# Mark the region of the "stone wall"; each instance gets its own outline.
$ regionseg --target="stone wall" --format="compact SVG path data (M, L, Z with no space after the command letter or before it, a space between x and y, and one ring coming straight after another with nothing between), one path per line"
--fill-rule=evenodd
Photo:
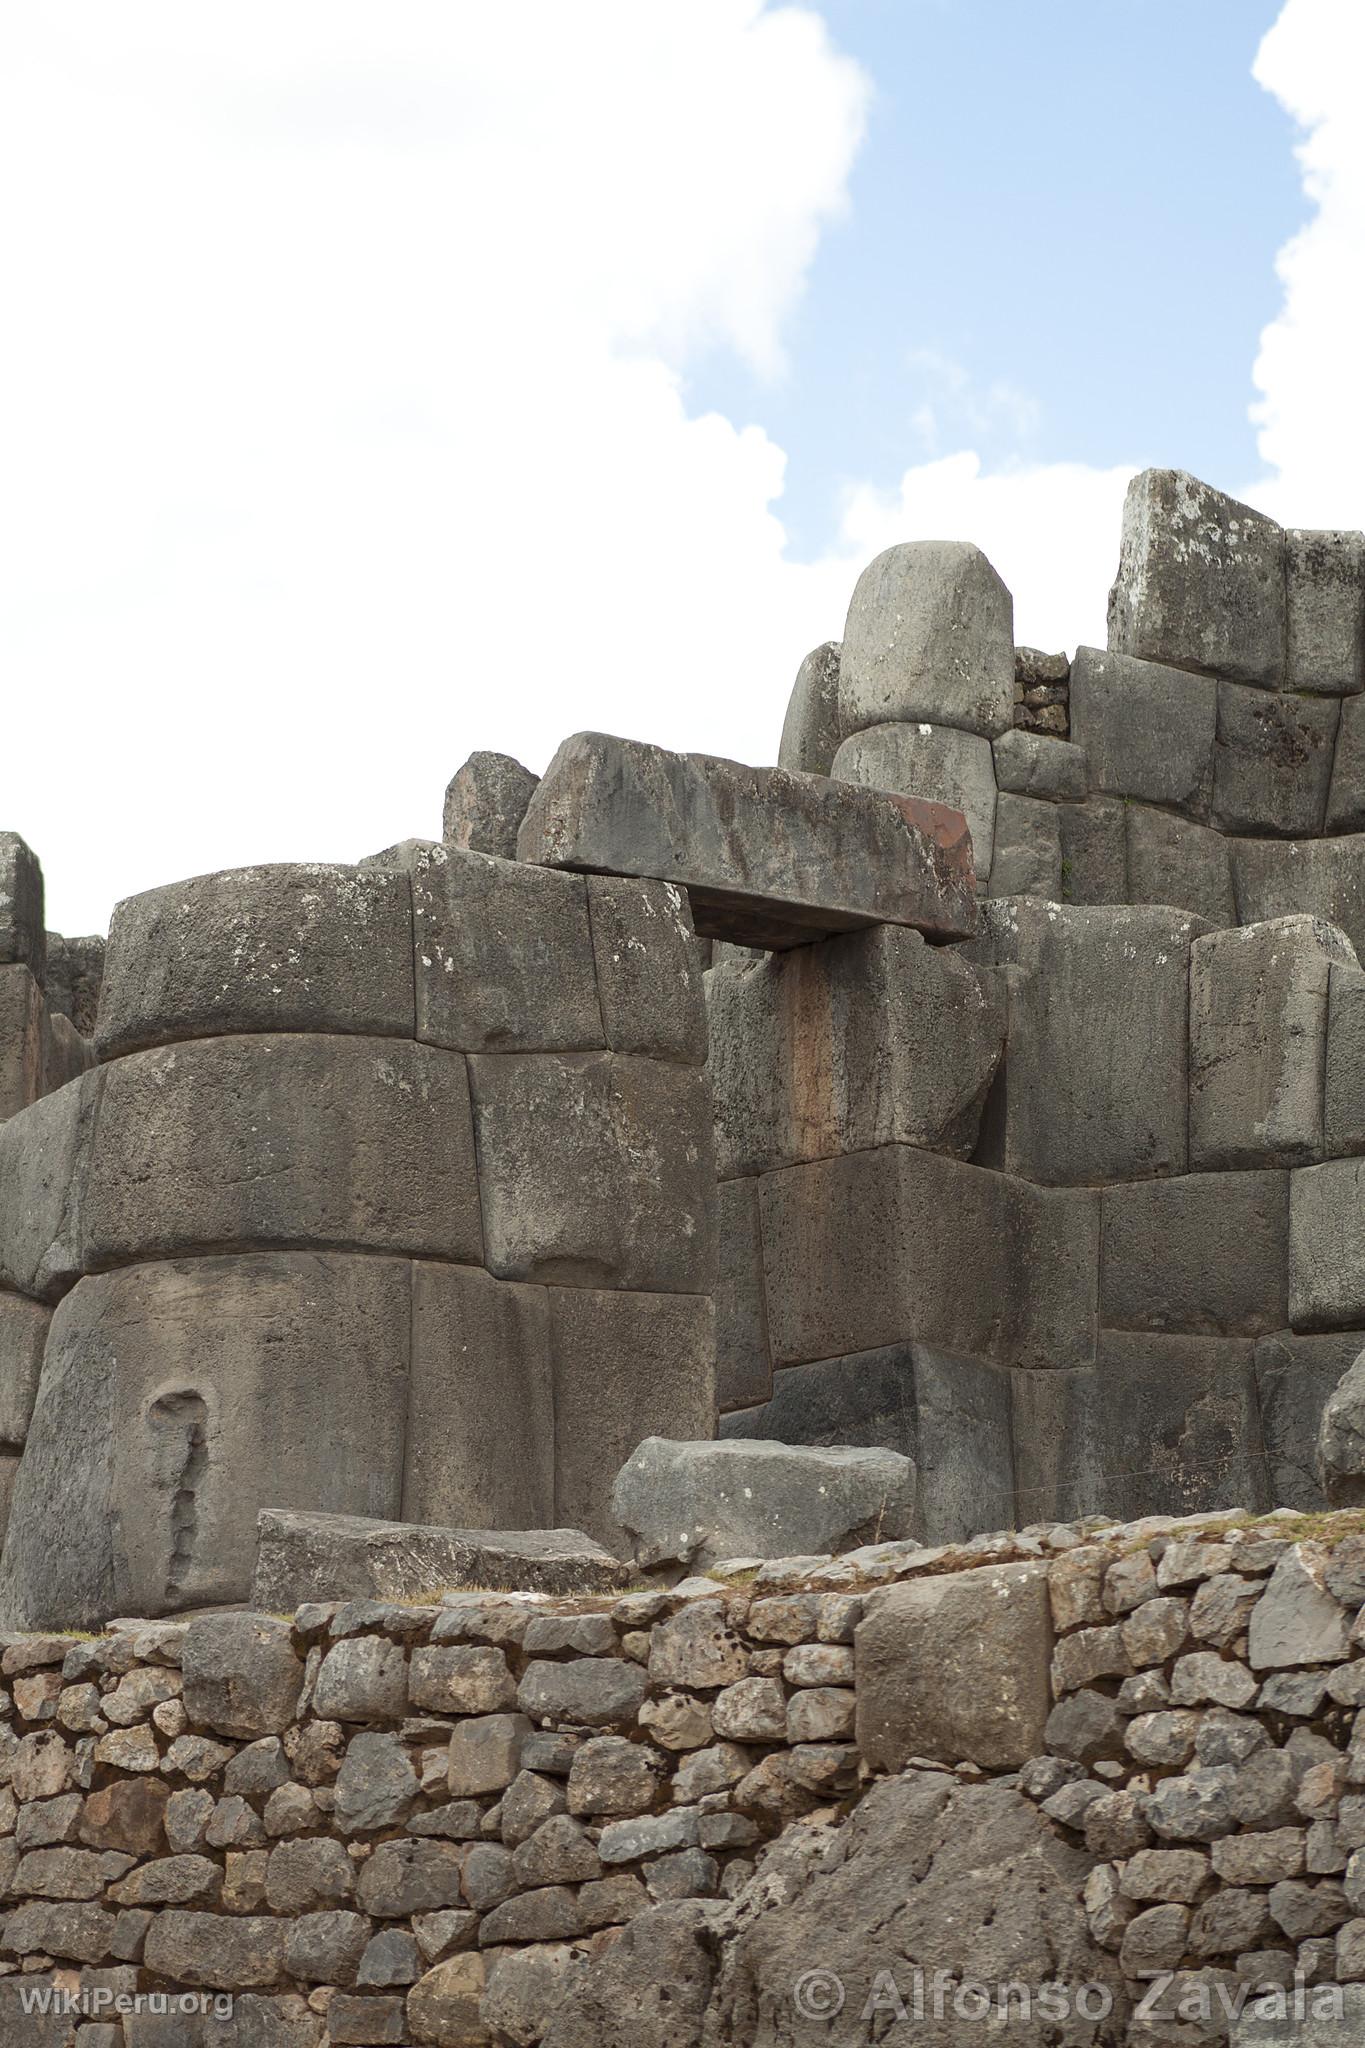
M68 1626L247 1597L259 1507L289 1507L478 1527L573 1525L607 1535L610 1479L641 1435L710 1435L713 1425L714 1174L700 965L683 895L661 882L566 875L441 845L416 849L401 867L261 867L174 885L120 904L110 938L96 1040L100 1065L0 1126L0 1383L14 1503L0 1590L11 1621Z
M702 2040L751 2040L763 2013L791 2017L795 1978L816 1965L842 1972L854 2011L878 1973L949 1964L951 1979L1045 1972L1108 1986L1116 2023L1079 2039L1153 2048L1228 2040L1228 2020L1186 2036L1135 2014L1156 1973L1172 1973L1176 1996L1246 1998L1255 1986L1365 1981L1365 1645L1362 1517L1218 1519L1045 1527L934 1550L897 1542L592 1600L455 1592L428 1606L321 1602L285 1618L238 1612L183 1623L126 1621L94 1639L7 1635L0 1656L0 2008L5 2037L67 2048L72 2021L21 2020L21 1995L48 1987L116 1997L237 1994L236 2015L171 2021L104 2014L84 2048L411 2043L701 2048ZM1042 1855L1050 1872L1049 1951L1016 1918L1007 1951L987 1931ZM946 1842L970 1891L934 1907ZM642 1970L638 1958L667 1937L688 1971ZM833 1910L849 1859L856 1860L858 1910ZM648 2005L660 1975L677 1986L661 2015Z

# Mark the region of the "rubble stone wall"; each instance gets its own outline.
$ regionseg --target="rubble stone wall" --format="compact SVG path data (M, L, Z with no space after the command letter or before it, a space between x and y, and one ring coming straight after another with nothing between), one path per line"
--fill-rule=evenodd
M6 1635L0 1661L0 2015L11 2036L67 2048L71 2021L17 2034L20 1994L51 1985L87 1995L236 1994L237 2014L182 2021L177 2043L331 2044L625 2041L629 2033L551 2031L630 1926L640 1940L656 1908L691 1904L710 1926L711 1963L792 1890L764 1873L807 1838L837 1868L850 1818L890 1780L941 1786L936 1805L986 1778L1038 1808L1043 1837L1066 1847L1071 1903L1093 1947L1088 1970L1134 2007L1158 1972L1190 1986L1365 1982L1365 1543L1360 1518L1231 1515L1201 1521L1044 1527L943 1549L884 1543L838 1558L796 1559L600 1600L448 1593L438 1605L320 1602L286 1618L240 1612L177 1622L122 1622L95 1638ZM865 1910L856 1924L859 1967L901 1969L894 1925ZM99 2048L156 2040L151 2020L110 2018ZM793 1986L770 1963L750 1995L790 2013ZM1003 1853L1000 1812L967 1850L988 1866ZM911 1909L924 1864L900 1854L893 1875ZM1089 2037L1145 2045L1187 2036L1135 2030ZM971 1922L958 1922L955 1964L972 1972Z

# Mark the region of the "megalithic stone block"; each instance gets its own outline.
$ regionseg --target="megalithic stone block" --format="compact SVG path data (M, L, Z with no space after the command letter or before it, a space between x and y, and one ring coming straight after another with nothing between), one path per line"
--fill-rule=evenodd
M1212 787L1217 716L1217 687L1211 679L1192 675L1174 667L1081 646L1071 667L1071 727L1074 741L1085 749L1093 786L1100 792L1165 805L1198 820L1207 817Z
M457 847L510 860L516 859L516 837L539 778L509 755L478 750L470 755L451 779L444 797L442 838Z
M0 830L0 965L25 964L41 985L45 968L44 884L40 863L25 841L16 833Z
M1132 478L1125 498L1119 569L1109 600L1109 647L1145 659L1276 689L1284 680L1286 632L1285 550L1283 530L1274 522L1180 470L1150 469Z
M651 1435L688 1440L714 1436L716 1409L714 1309L709 1297L554 1287L549 1290L554 1378L556 1523L580 1529L624 1556L629 1551L610 1505L615 1476L639 1443Z
M7 1119L37 1100L44 1091L44 1021L42 993L27 964L17 963L0 967L0 1122Z
M419 1262L413 1266L411 1367L401 1510L404 1521L456 1528L545 1528L554 1521L554 1407L546 1289L502 1282L476 1267Z
M1125 817L1128 806L1120 799L1092 796L1083 803L1058 806L1058 820L1061 839L1061 900L1079 906L1125 904L1129 897L1126 861Z
M89 1071L95 1063L94 1049L89 1040L82 1036L72 1021L60 1012L46 1010L42 1019L42 1094L50 1094Z
M1014 692L1013 606L1010 593L981 550L964 542L921 541L900 544L881 553L860 575L851 600L842 646L840 685L840 717L845 734L892 720L928 721L994 737L1012 725Z
M47 966L44 988L49 1009L67 1016L84 1038L93 1037L103 975L107 944L104 937L97 935L70 937L48 931L46 935Z
M95 1072L104 1089L84 1208L83 1247L86 1269L197 1252L309 1247L399 1253L477 1263L483 1252L466 1063L463 1056L408 1041L299 1034L210 1039L132 1054Z
M1083 746L1017 727L1002 734L993 744L996 783L1001 792L1059 802L1082 802L1090 789L1088 761Z
M71 1286L82 1270L84 1255L84 1213L90 1157L105 1071L97 1069L41 1100L0 1126L0 1284L38 1299L53 1301Z
M1267 692L1222 680L1218 685L1217 735L1214 752L1213 818L1226 831L1305 838L1322 832L1332 771L1340 707L1335 699Z
M1290 529L1286 531L1287 681L1291 689L1346 696L1365 690L1365 535L1357 531L1321 531Z
M1207 935L1197 940L1190 955L1190 1164L1200 1170L1303 1164L1322 1158L1329 977L1334 961L1355 968L1355 954L1344 934L1315 917L1300 915Z
M284 1510L261 1510L256 1571L251 1597L253 1608L267 1613L288 1612L307 1601L335 1599L393 1601L433 1599L446 1589L464 1587L570 1596L624 1591L631 1575L626 1566L580 1532L566 1529L492 1530L400 1523L365 1517Z
M990 892L995 897L1024 894L1059 901L1063 896L1062 806L1047 800L1002 792L997 801Z
M1333 962L1330 968L1323 1119L1323 1153L1329 1158L1365 1153L1365 970L1343 962Z
M1289 1176L1285 1171L1203 1173L1106 1187L1101 1194L1100 1320L1108 1328L1205 1334L1258 1335L1283 1327L1286 1320Z
M697 934L748 945L785 948L828 933L884 922L910 925L942 940L969 936L975 927L975 884L968 831L961 814L937 805L818 777L750 767L706 756L674 754L640 743L588 732L563 743L532 800L518 840L519 858L545 866L647 877L676 883L688 889Z
M835 755L832 775L866 788L888 791L941 803L964 814L971 836L973 859L978 879L984 882L991 870L997 794L992 747L983 736L945 726L897 722L865 728L843 741Z
M1330 1330L1365 1325L1365 1159L1350 1157L1303 1168L1291 1174L1290 1219L1289 1322L1296 1331Z
M154 1614L250 1597L259 1509L274 1505L395 1517L400 1499L409 1348L410 1270L402 1260L292 1253L154 1263L84 1279L55 1314L17 1491L19 1518L0 1570L0 1609L33 1626L86 1626L120 1612Z
M842 735L839 720L839 682L841 643L832 640L816 648L801 663L788 705L778 752L778 766L792 772L829 775Z
M0 1291L0 1444L13 1447L22 1446L25 1440L37 1389L51 1313L46 1307L16 1294Z
M1326 1402L1361 1351L1363 1339L1359 1331L1301 1336L1287 1329L1261 1339L1256 1348L1255 1365L1271 1502L1276 1505L1313 1513L1327 1505L1315 1467L1318 1432Z
M685 1065L704 1065L707 1057L707 1029L702 959L685 892L674 884L623 877L591 875L586 882L598 998L605 1041L610 1050L672 1060Z
M1359 832L1365 824L1365 697L1356 696L1343 700L1332 765L1326 816L1326 830L1333 833Z
M248 1032L319 1032L412 1037L414 1015L411 902L407 878L392 869L307 864L252 867L201 876L126 899L116 906L111 926L96 1031L96 1046L102 1059L154 1044Z
M704 1071L625 1055L606 1054L474 1055L470 1061L488 1268L503 1279L682 1293L709 1293L715 1278L715 1175L709 1086Z
M1169 905L1190 912L1216 929L1237 923L1229 842L1215 829L1142 803L1125 804L1129 893L1135 903Z
M717 1395L719 1410L746 1409L770 1397L773 1379L768 1347L756 1178L726 1181L719 1186L717 1216L718 1260L716 1292Z
M1305 912L1336 927L1345 934L1358 954L1365 950L1365 835L1356 834L1314 841L1279 841L1271 839L1233 838L1230 842L1239 919L1243 924L1262 922Z

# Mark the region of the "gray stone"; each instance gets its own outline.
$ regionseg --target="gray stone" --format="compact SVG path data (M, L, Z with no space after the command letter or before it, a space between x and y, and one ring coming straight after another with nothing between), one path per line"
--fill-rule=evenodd
M1302 1541L1283 1555L1251 1616L1249 1630L1249 1661L1254 1670L1280 1669L1291 1666L1341 1662L1349 1656L1352 1616L1326 1589L1324 1578L1330 1554L1320 1543Z
M294 1720L303 1683L303 1667L293 1650L289 1624L262 1613L232 1613L202 1616L190 1622L182 1652L185 1708L194 1722L230 1737L251 1739L281 1732Z
M1344 961L1333 961L1329 975L1326 1068L1323 1113L1323 1152L1330 1158L1365 1152L1365 1029L1365 971Z
M288 1929L282 1921L264 1917L239 1917L169 1909L156 1915L148 1931L144 1952L144 1967L172 1984L234 1991L275 1985L282 1974Z
M1126 835L1127 806L1122 800L1091 796L1084 804L1060 806L1058 816L1062 855L1062 901L1077 905L1114 905L1128 902Z
M604 1736L587 1741L575 1755L568 1777L567 1802L571 1814L592 1817L633 1816L647 1811L656 1799L666 1766L659 1752L644 1744L621 1737Z
M1215 1842L1231 1834L1237 1824L1231 1808L1237 1772L1230 1766L1197 1766L1181 1776L1162 1779L1156 1784L1148 1802L1148 1817L1155 1832L1165 1840ZM1236 1871L1226 1872L1232 1882L1239 1882Z
M45 1091L45 1035L42 991L26 965L0 966L0 1119L8 1119L29 1106Z
M1167 904L1188 911L1216 929L1236 925L1237 919L1229 846L1223 834L1216 829L1140 803L1126 804L1128 894L1135 903Z
M1323 831L1340 711L1335 699L1269 693L1220 680L1217 693L1217 734L1214 751L1213 818L1226 832L1270 833L1286 837L1307 837Z
M792 772L829 775L842 734L839 713L840 642L830 640L814 649L801 663L787 707L777 756L779 767Z
M486 1975L485 1958L475 1954L459 1954L441 1962L423 1976L408 1994L406 2015L415 2042L441 2048L450 2043L478 2043L483 2027L479 2016Z
M1000 791L1059 802L1081 802L1089 791L1088 759L1083 747L1016 727L1000 735L994 742L995 779Z
M1323 1404L1317 1441L1315 1469L1319 1487L1325 1500L1334 1507L1354 1507L1365 1505L1365 1351L1359 1353ZM1360 1343L1359 1333L1353 1333L1353 1343Z
M1151 1977L1177 1968L1188 1946L1191 1915L1188 1907L1177 1904L1161 1904L1138 1914L1125 1930L1120 1951L1120 1964L1127 1977Z
M1059 901L1063 896L1062 871L1063 863L1061 827L1057 805L1037 799L1002 793L997 804L993 863L990 878L990 891L993 898L1021 894Z
M855 1638L858 1679L857 1744L865 1761L878 1769L899 1770L914 1756L954 1763L967 1760L992 1770L1017 1768L1041 1751L1050 1702L1048 1679L1051 1639L1046 1567L1025 1563L909 1581L872 1596Z
M668 1813L613 1821L603 1828L599 1844L599 1852L604 1863L610 1864L634 1862L644 1857L695 1845L698 1839L698 1815L693 1808L680 1808Z
M5 1947L15 1955L40 1953L90 1965L101 1963L110 1952L116 1915L95 1904L31 1901L9 1910L3 1923L2 1937ZM69 2037L65 2031L57 2037L53 2048L66 2048Z
M1305 1164L1321 1158L1329 977L1334 963L1356 966L1353 948L1342 932L1312 916L1300 915L1211 934L1196 941L1190 955L1190 1164L1221 1168Z
M55 1300L70 1287L83 1267L85 1243L84 1213L89 1162L105 1073L97 1068L0 1124L0 1286L40 1299Z
M1321 1417L1328 1399L1361 1350L1362 1338L1357 1331L1303 1337L1286 1329L1262 1340L1256 1347L1255 1365L1270 1495L1276 1504L1304 1511L1318 1511L1327 1504L1316 1471L1317 1441Z
M36 1397L51 1316L48 1309L19 1295L0 1293L0 1443L22 1447L26 1437Z
M518 1702L522 1712L540 1720L566 1721L571 1725L592 1727L632 1725L647 1688L646 1674L639 1666L617 1658L577 1658L561 1662L537 1660L528 1664L519 1684Z
M466 1064L458 1055L410 1042L291 1034L212 1039L131 1054L101 1070L104 1085L84 1207L84 1258L94 1266L223 1250L345 1246L478 1263L483 1253Z
M362 1915L346 1910L335 1909L300 1913L287 1928L285 1963L289 1975L303 1982L339 1985L352 1985L371 1936L370 1922Z
M410 1038L414 1020L411 897L406 877L392 870L310 864L250 867L202 876L125 899L116 906L110 928L95 1043L102 1060L155 1044L249 1032L320 1032Z
M714 1185L709 1094L703 1072L626 1055L591 1054L476 1056L469 1063L479 1155L487 1266L502 1279L708 1294L714 1281Z
M617 1560L579 1531L568 1529L496 1530L452 1529L378 1521L356 1516L263 1511L259 1518L260 1538L253 1600L258 1607L275 1612L293 1609L306 1600L340 1598L411 1599L462 1586L566 1594L609 1592L625 1585L629 1574Z
M1286 684L1293 689L1347 697L1365 688L1365 535L1352 531L1316 531L1290 528L1285 533L1287 624Z
M1219 1172L1105 1188L1101 1204L1100 1318L1105 1327L1123 1329L1252 1336L1283 1328L1286 1319L1289 1176L1286 1172Z
M597 996L586 886L583 879L443 845L430 847L418 856L411 876L416 966L416 1035L427 1043L473 1053L598 1050L605 1042Z
M1246 1889L1226 1888L1209 1897L1197 1908L1191 1924L1190 1951L1198 1956L1237 1955L1256 1948L1270 1931L1265 1893Z
M1333 833L1358 832L1365 823L1365 726L1358 701L1349 697L1342 704L1332 765L1325 820L1326 830Z
M1109 600L1110 644L1128 653L1276 689L1284 677L1286 626L1284 534L1278 525L1180 470L1149 469L1131 479L1125 500L1119 569Z
M400 1720L408 1707L406 1657L401 1645L372 1635L340 1641L326 1652L316 1678L313 1697L314 1708L322 1717L341 1721Z
M45 957L44 885L41 865L25 841L13 831L0 831L0 964L25 963L39 983L44 978Z
M1298 1331L1365 1323L1365 1241L1358 1223L1365 1197L1365 1160L1349 1158L1303 1168L1291 1175L1289 1259L1289 1322Z
M367 1731L356 1734L349 1743L345 1760L335 1782L335 1822L344 1833L365 1832L403 1823L419 1796L419 1779L398 1737L388 1732Z
M515 1706L516 1685L502 1651L492 1646L462 1645L413 1648L408 1679L408 1698L413 1707L441 1714L496 1713ZM529 1654L533 1648L529 1640L526 1646Z
M717 1405L721 1413L745 1409L772 1396L773 1379L768 1347L756 1178L722 1181L717 1190L717 1238L718 1262L715 1301Z
M447 1785L452 1798L457 1799L504 1790L518 1774L522 1745L531 1732L531 1722L521 1714L506 1713L462 1720L452 1731Z
M1287 842L1270 839L1238 838L1230 841L1240 919L1247 923L1306 911L1340 928L1358 950L1365 945L1365 835L1353 834L1336 838Z
M672 883L590 874L586 883L598 995L605 1043L611 1051L645 1055L693 1066L704 1065L707 1055L707 1028L701 954L684 891Z
M455 847L508 860L516 859L516 836L539 779L512 757L497 752L474 751L458 769L446 789L443 810L442 838Z
M1197 820L1207 818L1213 785L1218 693L1213 681L1149 659L1134 659L1130 653L1080 647L1073 661L1071 683L1071 728L1074 741L1085 748L1093 788L1104 793L1160 804Z
M422 1965L414 1938L399 1928L383 1928L370 1940L361 1959L357 1975L357 1984L366 1987L405 1986L417 1981L422 1973Z
M852 733L838 748L831 772L836 779L867 788L930 801L964 813L969 828L975 870L982 882L990 874L993 854L997 790L990 739L944 724L894 722L875 724Z
M1008 590L980 550L967 542L917 541L888 548L862 571L852 596L842 645L839 691L840 720L846 734L890 720L929 721L994 738L1012 724L1014 688L1013 607Z
M587 1832L578 1820L563 1813L551 1816L514 1850L513 1858L514 1869L519 1886L530 1888L595 1880L602 1875L602 1863Z
M748 1651L731 1622L725 1603L719 1598L693 1601L653 1627L648 1671L656 1691L673 1686L708 1691L734 1683L748 1673Z
M552 1287L550 1291L552 1357L554 1362L556 1517L611 1545L623 1542L608 1505L614 1476L639 1442L651 1434L684 1439L709 1437L715 1426L714 1312L707 1297Z
M415 1913L454 1907L459 1903L461 1871L466 1852L460 1844L437 1841L396 1841L380 1842L360 1868L356 1889L357 1903L361 1910L379 1918L406 1918Z
M915 1535L916 1472L909 1460L892 1451L843 1447L822 1450L748 1439L679 1443L651 1436L636 1449L619 1474L612 1495L613 1513L634 1537L636 1560L649 1567L668 1560L704 1566L734 1556L771 1557L839 1552L865 1543Z
M106 939L101 935L66 936L49 931L46 935L47 960L45 978L45 993L50 1014L64 1016L87 1042L93 1035L104 966Z
M763 947L805 943L822 933L882 922L908 924L944 939L969 935L975 924L974 884L967 831L957 815L935 805L776 769L754 769L704 756L684 756L598 734L579 734L562 745L535 795L518 839L519 856L544 865L646 876L683 885L688 891L698 934Z

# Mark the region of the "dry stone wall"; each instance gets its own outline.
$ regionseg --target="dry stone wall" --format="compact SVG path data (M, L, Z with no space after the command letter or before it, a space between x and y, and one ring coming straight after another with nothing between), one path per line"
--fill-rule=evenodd
M10 1634L0 1656L0 2014L10 2037L69 2048L77 2014L103 2027L83 2047L376 2044L700 2047L798 2017L802 1971L841 1972L850 2040L873 1984L950 1959L949 1982L992 1977L992 1923L1047 1870L1048 1904L1038 1927L1016 1918L1006 1975L1040 1989L1043 1975L1107 1989L1110 2019L1076 2040L1151 2048L1260 2039L1235 2017L1252 1997L1323 1995L1365 1983L1365 1543L1360 1516L1254 1518L1235 1512L1216 1518L1047 1526L930 1550L905 1541L774 1563L598 1599L451 1592L433 1603L316 1602L285 1618L252 1612L118 1624L95 1638ZM72 2012L35 2019L22 2004L52 1991L74 2000ZM660 1979L693 1987L656 2014L644 1987ZM1202 1999L1210 2022L1186 2034L1172 2024Z

